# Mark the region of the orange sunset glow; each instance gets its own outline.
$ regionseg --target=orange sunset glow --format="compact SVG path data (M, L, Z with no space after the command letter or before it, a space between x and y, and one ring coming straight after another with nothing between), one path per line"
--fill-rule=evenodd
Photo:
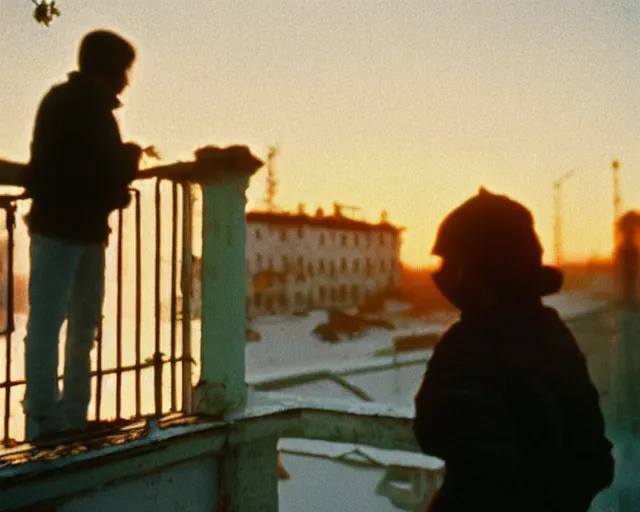
M563 187L564 253L570 261L607 256L611 252L612 196L611 161L620 160L623 207L640 206L640 3L635 0L500 1L472 2L461 0L358 2L281 0L245 2L198 0L183 2L163 0L56 2L64 14L48 28L32 22L29 1L0 1L0 6L0 158L27 161L33 120L39 100L49 87L74 68L78 40L88 31L101 26L118 31L138 46L138 58L119 115L124 138L157 146L165 161L191 158L194 149L205 144L246 144L263 159L272 143L281 148L275 163L279 184L276 202L281 209L294 209L299 202L329 209L334 201L361 207L365 218L376 221L385 209L391 222L405 227L402 260L413 267L426 264L439 219L482 186L509 195L531 207L549 259L553 257L553 182L572 168L577 171ZM265 191L265 170L254 176L249 192L249 208L259 207Z

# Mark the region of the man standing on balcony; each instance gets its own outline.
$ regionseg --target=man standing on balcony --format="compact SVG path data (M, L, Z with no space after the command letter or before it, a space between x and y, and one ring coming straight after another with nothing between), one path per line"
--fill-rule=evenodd
M90 396L90 354L102 314L105 272L105 249L110 231L107 219L111 212L127 206L130 200L128 186L137 173L141 154L140 146L122 142L113 110L120 106L118 98L128 84L128 73L135 59L135 50L131 44L111 31L94 31L84 37L79 50L79 70L70 74L66 82L53 87L42 100L36 118L31 150L31 160L26 170L25 186L33 202L27 220L31 238L30 253L29 313L26 342L26 383L25 408L27 423L27 439L35 443L54 441L62 436L86 429ZM57 376L59 335L65 317L68 321L62 394L59 392Z

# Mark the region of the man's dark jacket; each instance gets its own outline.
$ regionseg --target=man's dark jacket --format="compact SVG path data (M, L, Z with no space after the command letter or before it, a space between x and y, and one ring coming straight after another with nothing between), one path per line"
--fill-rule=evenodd
M25 186L33 201L27 220L30 232L78 243L102 243L107 241L109 233L108 216L113 210L127 206L129 200L128 185L135 177L138 165L136 152L132 146L123 144L113 110L119 106L118 99L99 88L81 73L70 73L68 82L53 87L42 100L36 118L31 151L31 160L25 171Z
M416 437L425 453L441 458L447 463L444 484L429 510L435 512L462 512L479 510L533 512L586 512L593 497L612 482L613 474L612 446L605 436L604 423L599 406L599 398L587 372L586 362L572 335L555 311L536 303L526 307L507 305L486 316L462 315L461 320L447 331L434 351L422 384L415 398L416 414L414 429Z

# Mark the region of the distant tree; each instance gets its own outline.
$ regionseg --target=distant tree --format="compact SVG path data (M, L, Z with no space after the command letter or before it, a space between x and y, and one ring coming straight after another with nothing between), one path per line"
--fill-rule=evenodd
M36 21L48 27L55 17L59 17L61 13L55 4L55 0L53 1L41 0L39 3L38 0L32 0L35 7L34 9L33 16Z

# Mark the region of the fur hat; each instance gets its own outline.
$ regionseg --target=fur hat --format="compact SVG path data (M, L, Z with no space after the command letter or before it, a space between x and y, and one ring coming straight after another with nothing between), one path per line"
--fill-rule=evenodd
M541 265L543 250L534 227L534 220L530 211L519 203L505 196L491 193L481 187L479 193L452 211L441 223L432 252L436 255L474 269L488 276L492 281L506 285L525 283L541 296L556 293L562 287L562 275L559 270Z

